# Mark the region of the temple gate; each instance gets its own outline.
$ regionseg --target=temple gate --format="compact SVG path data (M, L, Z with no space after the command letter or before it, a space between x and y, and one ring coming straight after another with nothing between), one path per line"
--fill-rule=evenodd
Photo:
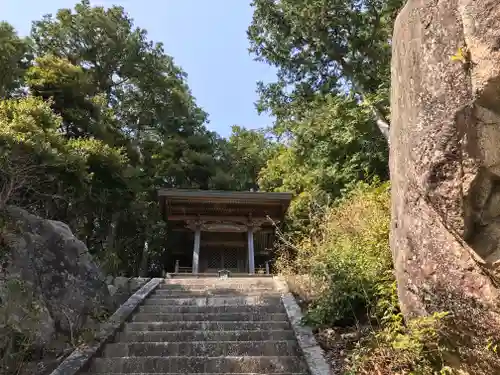
M269 273L269 262L272 258L273 245L276 238L275 228L281 226L292 197L291 193L243 192L236 192L172 189L159 189L158 194L162 213L167 223L167 251L168 257L165 261L166 271L170 273L216 273L222 270L228 270L236 274Z

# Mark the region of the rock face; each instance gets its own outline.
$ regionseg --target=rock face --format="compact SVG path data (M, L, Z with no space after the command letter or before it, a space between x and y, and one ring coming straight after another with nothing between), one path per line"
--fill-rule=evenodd
M8 325L23 332L31 324L29 331L36 333L35 345L45 349L51 345L59 333L63 333L66 337L75 339L81 329L90 327L101 319L103 311L113 309L112 302L104 277L92 259L85 245L74 236L66 225L60 222L42 219L16 207L7 207L4 221L8 224L1 234L2 244L2 265L0 277L0 290L2 290L2 306L9 311L3 311L7 316Z
M406 316L423 315L436 311L450 311L455 315L453 321L462 333L474 336L462 349L461 355L474 360L473 348L483 347L487 337L500 337L500 296L494 282L495 269L500 259L500 0L409 0L397 18L393 38L391 109L390 162L392 189L392 226L391 243L403 309ZM499 373L500 366L490 357L468 369L474 373Z

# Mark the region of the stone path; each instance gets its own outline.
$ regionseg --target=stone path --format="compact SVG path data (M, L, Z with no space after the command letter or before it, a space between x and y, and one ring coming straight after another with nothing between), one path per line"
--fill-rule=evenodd
M115 337L114 342L105 345L100 355L91 360L87 374L187 374L199 373L214 374L307 374L308 370L273 278L256 278L230 278L226 279L206 278L171 279L159 285L125 324L123 328Z

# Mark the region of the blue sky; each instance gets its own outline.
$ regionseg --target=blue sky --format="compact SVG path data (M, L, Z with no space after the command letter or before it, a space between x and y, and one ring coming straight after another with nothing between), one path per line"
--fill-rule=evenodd
M257 114L254 104L257 98L255 91L258 79L267 82L274 81L275 71L265 64L254 61L247 51L249 44L246 38L246 30L251 21L252 13L248 0L96 0L92 4L107 6L114 4L123 6L134 20L136 25L148 30L150 39L163 42L167 53L188 73L188 82L197 102L210 116L209 128L216 131L223 136L229 136L231 126L235 124L251 128L256 128L270 125L272 121L269 117ZM0 0L0 19L11 23L21 35L26 35L30 32L31 21L39 19L45 14L54 13L60 8L71 8L78 0Z

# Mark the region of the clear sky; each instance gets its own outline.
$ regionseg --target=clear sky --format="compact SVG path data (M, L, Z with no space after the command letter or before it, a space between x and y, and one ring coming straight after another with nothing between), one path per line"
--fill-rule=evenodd
M188 83L198 103L209 115L209 128L216 131L223 136L229 136L231 126L236 124L250 128L256 128L270 125L272 120L266 116L257 114L254 104L257 98L256 91L256 82L260 80L267 82L274 81L275 71L265 64L254 61L247 51L249 44L246 38L246 30L251 21L252 13L249 0L93 0L92 4L106 6L115 4L123 6L139 27L148 30L150 39L163 42L167 53L188 73ZM78 0L0 0L0 19L11 23L21 35L26 35L30 32L31 21L39 19L45 14L50 13L54 14L59 8L72 8Z

